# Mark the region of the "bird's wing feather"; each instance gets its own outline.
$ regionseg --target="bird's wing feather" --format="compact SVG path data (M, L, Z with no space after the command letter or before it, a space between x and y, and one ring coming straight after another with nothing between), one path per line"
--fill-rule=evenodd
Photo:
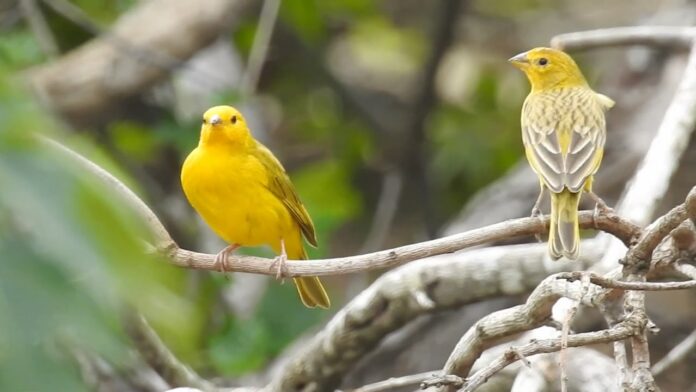
M554 192L561 192L564 187L574 192L580 191L588 177L592 176L598 169L605 140L605 127L604 112L606 105L589 89L578 89L546 96L532 96L525 102L522 118L522 134L528 158L532 167L540 176L548 188Z
M284 205L299 226L304 236L311 245L317 246L317 240L314 226L309 214L300 200L292 183L282 165L269 149L257 142L257 152L256 157L265 168L268 175L268 180L267 187Z

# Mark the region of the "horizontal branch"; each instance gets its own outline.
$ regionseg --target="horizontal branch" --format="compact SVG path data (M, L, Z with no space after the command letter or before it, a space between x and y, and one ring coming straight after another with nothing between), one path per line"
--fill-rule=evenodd
M546 216L541 218L522 218L510 220L442 238L362 255L319 260L299 260L286 263L286 276L290 277L311 275L316 276L345 274L390 268L423 258L459 251L464 249L517 237L529 236L547 233L549 220ZM639 227L609 211L596 214L592 211L582 211L579 215L580 226L585 229L596 228L614 235L629 244L641 232ZM220 266L215 263L215 255L199 253L177 248L165 250L173 264L181 267L214 271L220 271ZM249 256L233 255L229 259L227 272L242 272L272 275L276 274L275 265L272 259Z
M680 282L652 282L624 281L607 278L594 274L589 274L590 283L606 288L628 290L651 291L681 290L686 289L696 288L696 280ZM571 281L580 280L589 273L576 270L575 272L563 273L558 274L556 278Z
M632 26L600 29L556 35L551 41L552 47L564 50L592 49L601 47L633 45L662 46L686 49L690 48L696 36L696 28L690 27L660 26Z

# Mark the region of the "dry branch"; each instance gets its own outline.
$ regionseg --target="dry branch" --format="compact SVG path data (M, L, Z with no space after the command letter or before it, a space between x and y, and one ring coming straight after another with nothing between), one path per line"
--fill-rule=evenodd
M188 367L182 364L166 346L152 328L143 317L137 314L130 314L125 318L126 328L131 338L135 343L144 359L167 383L173 386L184 386L197 388L207 392L212 392L217 391L215 385L201 377Z
M521 347L512 347L505 354L485 368L478 372L468 379L461 390L463 392L472 392L491 377L505 367L524 357L545 353L559 352L562 346L561 338L533 341ZM576 334L568 337L567 344L568 347L578 347L601 343L608 343L625 339L635 334L637 328L642 328L639 321L631 319L630 322L628 320L609 329L600 331Z
M688 49L692 46L696 33L696 29L692 27L658 26L636 26L632 27L622 27L601 29L556 35L551 41L551 46L559 49L566 50L592 49L601 47L631 45L662 46Z
M142 92L167 76L169 72L202 48L213 42L220 34L228 30L238 21L243 9L249 4L251 0L154 0L139 3L130 11L119 19L110 31L65 55L56 61L39 67L30 72L29 76L32 86L40 98L56 111L69 116L95 115L108 112L115 102Z
M509 335L529 330L540 326L551 317L551 310L556 301L562 297L571 298L592 306L592 302L585 302L586 298L582 285L563 281L552 275L541 282L528 298L525 304L495 312L483 318L468 330L457 344L443 368L442 373L464 377L468 374L471 368L482 352L496 340Z
M357 359L361 358L373 349L385 336L421 315L457 307L492 297L525 293L530 291L548 275L578 265L567 263L548 263L546 244L531 244L478 249L416 261L386 273L339 311L321 332L299 352L295 354L269 387L270 391L289 391L330 390L337 387L343 375L355 365ZM591 239L581 261L583 268L600 255L601 249ZM417 293L423 293L435 306L425 308L415 299Z
M690 289L696 287L696 280L692 280L683 282L630 282L607 278L594 274L590 274L589 277L591 283L606 288L628 290L651 291L679 290ZM587 275L587 273L581 272L573 272L569 273L562 273L556 276L557 278L572 281L580 280L582 277Z

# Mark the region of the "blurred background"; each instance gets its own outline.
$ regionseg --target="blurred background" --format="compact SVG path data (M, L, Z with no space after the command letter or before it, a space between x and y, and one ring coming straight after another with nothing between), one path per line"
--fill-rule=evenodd
M201 114L211 105L230 104L242 109L256 138L268 146L284 164L316 224L320 246L309 251L312 258L352 255L407 244L529 214L539 185L523 161L518 115L529 85L521 73L506 62L509 57L535 46L547 46L553 35L595 28L647 24L692 25L696 9L692 1L589 1L341 0L330 1L230 0L2 0L0 8L0 391L68 390L149 391L167 387L135 351L122 315L134 307L144 314L169 348L203 376L250 384L264 381L264 370L291 344L312 333L379 274L352 275L325 279L334 304L330 311L305 310L292 287L261 276L184 271L142 254L142 240L148 240L147 230L125 203L60 148L34 136L40 133L81 153L121 179L152 208L181 247L214 254L225 246L200 220L184 198L179 181L181 163L198 142ZM684 65L683 53L641 48L615 48L574 54L593 87L619 102L610 115L607 157L595 187L612 204L630 177L664 112ZM464 328L481 315L521 299L509 297L434 316L403 333L419 336L439 324L453 326L427 342L433 354L415 356L407 347L387 348L376 366L368 359L345 383L352 385L440 367ZM685 312L667 315L662 324L683 325L662 344L666 350L688 333L689 294L665 299ZM682 200L693 181L693 145L664 208ZM669 376L676 390L691 384L684 369ZM272 256L267 249L243 249L243 253Z

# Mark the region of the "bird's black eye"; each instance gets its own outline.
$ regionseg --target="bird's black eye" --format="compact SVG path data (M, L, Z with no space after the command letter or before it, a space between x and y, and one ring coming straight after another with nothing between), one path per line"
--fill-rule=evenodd
M202 124L206 124L206 120L204 117L202 120Z
M235 115L236 116L232 116L231 121L232 124L236 124L237 120L237 116Z
M546 65L547 63L548 65L548 61L547 58L541 58L538 60L538 64L542 66Z

